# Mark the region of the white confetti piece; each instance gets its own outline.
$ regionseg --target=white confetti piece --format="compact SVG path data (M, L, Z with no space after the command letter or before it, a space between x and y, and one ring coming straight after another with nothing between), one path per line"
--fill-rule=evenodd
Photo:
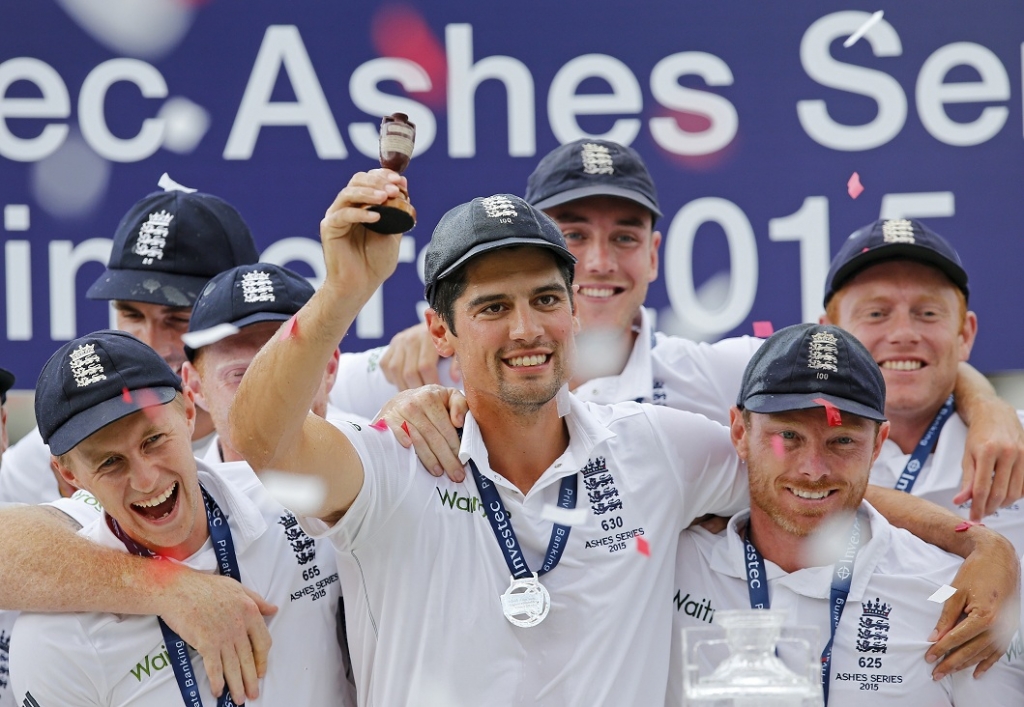
M260 475L260 479L268 493L279 503L297 515L311 516L316 514L321 508L325 498L326 490L325 482L317 476L274 471L265 471Z
M583 525L586 523L588 515L588 508L565 509L551 504L542 507L541 517L557 524L572 527Z
M166 191L181 191L187 193L193 193L197 191L197 189L185 187L171 178L168 173L164 172L158 181L158 186Z
M865 35L870 29L882 19L884 12L880 10L872 14L870 18L849 37L844 42L843 47L849 48Z
M953 587L949 585L943 585L932 594L928 599L928 601L942 604L955 594L957 590Z
M237 327L228 323L223 323L210 328L193 332L189 332L182 335L182 339L183 343L193 349L198 349L213 344L239 332Z

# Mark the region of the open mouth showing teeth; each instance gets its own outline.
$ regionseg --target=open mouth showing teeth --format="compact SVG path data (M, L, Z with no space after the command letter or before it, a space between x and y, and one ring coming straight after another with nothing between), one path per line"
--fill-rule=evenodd
M169 515L173 510L176 504L178 489L178 483L174 482L164 493L157 497L145 502L131 503L133 510L151 520L159 520Z
M581 286L579 290L579 294L584 296L598 298L608 298L623 292L625 288L608 286Z
M831 494L832 492L828 490L814 491L805 489L789 488L790 492L800 498L811 500L819 500L825 498Z
M916 360L890 360L882 363L881 366L883 369L899 371L916 371L923 367L924 364L920 361Z
M514 357L506 360L506 363L511 367L515 368L537 366L547 362L551 355L541 354L537 354L535 355Z

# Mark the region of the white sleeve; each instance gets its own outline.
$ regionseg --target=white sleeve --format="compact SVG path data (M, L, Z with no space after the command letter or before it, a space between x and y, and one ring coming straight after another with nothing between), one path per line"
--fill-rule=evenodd
M341 353L338 370L334 385L329 397L330 403L341 411L358 415L371 420L385 403L400 391L393 385L387 381L379 365L379 360L386 351L385 346L358 353Z
M352 423L342 423L337 426L353 445L362 462L364 475L362 487L353 503L340 520L332 526L317 518L299 517L300 523L305 531L313 538L330 537L338 549L344 551L357 549L364 540L374 535L398 509L403 500L417 481L432 485L433 478L419 462L414 450L402 448L389 430L380 430Z
M706 514L729 516L749 506L748 483L746 467L739 459L731 442L728 428L703 416L663 407L645 405L643 408L659 431L658 438L663 447L669 466L679 485L683 503L683 527L688 526L692 520Z
M45 503L60 498L57 482L50 467L50 452L48 447L42 440L37 427L4 452L0 480L0 501L33 504Z
M105 704L101 696L107 691L95 682L104 680L103 664L95 648L86 638L79 622L65 615L51 615L26 613L20 616L15 624L11 644L11 675L16 704L29 707L92 707Z
M91 493L83 490L78 490L69 498L61 498L42 505L48 505L58 509L70 517L83 527L90 525L94 520L102 515L103 510L102 506Z

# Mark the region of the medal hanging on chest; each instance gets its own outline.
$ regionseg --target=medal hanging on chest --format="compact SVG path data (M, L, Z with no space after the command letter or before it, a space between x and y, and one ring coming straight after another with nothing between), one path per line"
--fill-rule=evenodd
M519 627L529 628L538 625L547 617L550 607L550 595L548 591L539 581L537 574L533 573L531 577L518 579L512 578L509 588L501 595L501 602L504 614L509 621Z
M567 543L571 527L554 524L543 564L537 572L532 572L526 564L508 514L493 482L481 475L472 458L469 464L482 499L486 516L502 551L511 575L510 585L500 597L502 611L509 622L518 627L527 628L539 625L549 614L551 600L549 592L539 581L539 577L554 568L558 563ZM564 509L575 509L578 484L578 473L562 478L557 506Z

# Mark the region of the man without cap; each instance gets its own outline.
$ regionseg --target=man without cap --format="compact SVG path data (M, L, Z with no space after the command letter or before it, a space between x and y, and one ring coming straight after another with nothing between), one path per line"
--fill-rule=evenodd
M157 353L124 331L99 331L66 344L45 364L37 386L36 413L41 435L56 457L58 470L75 486L89 491L104 508L103 516L81 531L84 536L101 545L151 559L157 573L172 560L194 569L228 576L277 603L281 610L267 620L270 634L282 647L264 677L258 693L248 704L346 704L342 656L336 633L339 592L333 558L323 556L299 528L293 515L274 501L257 481L233 483L193 457L191 442L195 413L193 394ZM213 704L215 697L205 676L194 668L191 649L161 618L112 614L22 614L15 627L10 657L16 700L27 705L90 705Z
M817 627L819 638L811 659L821 656L821 684L829 707L870 703L882 705L1019 705L1024 697L1024 656L1019 648L976 681L965 670L935 681L921 657L942 606L928 598L953 579L961 560L889 524L864 498L871 469L889 433L885 382L877 363L852 334L833 326L802 324L782 329L767 340L747 367L730 424L732 443L748 467L751 508L731 518L727 530L717 536L697 527L684 532L678 548L672 681L668 705L684 705L681 682L683 673L682 630L715 624L717 612L733 609L772 609L786 612L786 625Z
M728 338L713 344L702 344L654 331L652 312L643 307L649 284L658 277L660 233L653 228L662 215L653 181L640 155L629 147L605 140L583 139L558 147L542 159L528 180L525 199L557 221L576 260L575 272L577 313L583 330L598 355L585 357L609 363L603 372L579 364L569 387L585 402L614 403L635 400L697 412L726 425L744 367L761 340L749 337ZM973 514L975 520L1015 497L998 493L1012 475L1024 476L1024 434L1013 410L999 399L985 379L965 363L959 367L956 408L970 421L968 441L963 450L963 470L979 503ZM331 400L340 408L371 417L397 390L440 381L452 386L448 360L440 361L424 324L398 334L387 349L344 356ZM449 430L447 446L422 453L427 468L455 469L458 441ZM977 471L996 472L998 489L989 496L990 476Z
M327 269L326 281L298 315L289 336L273 338L255 359L240 385L230 416L233 443L259 473L268 468L320 476L329 487L322 509L303 523L315 534L329 535L338 551L358 693L363 704L506 704L539 705L658 704L665 698L671 625L669 608L656 599L671 587L671 562L681 529L697 514L729 511L744 503L745 482L724 428L700 416L655 406L592 407L566 393L573 356L572 258L555 223L517 197L505 194L471 201L448 212L434 232L426 262L431 333L445 353L459 355L470 409L460 450L475 469L472 478L458 483L426 474L412 451L404 448L385 429L333 427L306 413L318 382L309 373L325 365L362 305L396 267L400 236L381 236L363 227L378 216L362 208L400 192L406 181L395 173L382 170L354 176L329 209L321 225Z
M955 407L954 394L958 365L968 359L978 330L978 316L967 308L969 278L954 248L944 238L917 220L895 219L877 221L853 233L833 260L828 277L823 323L831 323L850 331L865 345L880 368L888 389L886 412L892 428L872 469L871 483L913 493L969 519L972 503L963 499L958 463L966 443L967 429ZM983 518L986 525L1007 537L1024 554L1024 506L1016 500ZM1024 474L1016 469L1012 475L998 480L1007 486L996 493L1017 500L1024 484Z
M116 327L134 335L155 349L177 374L185 359L181 337L187 330L192 305L207 281L215 274L237 265L258 262L258 252L248 227L233 206L218 197L171 183L168 190L149 194L131 207L117 227L107 268L87 292L88 298L112 302ZM0 502L44 503L62 497L50 467L50 457L36 429L32 431L11 448L5 472L0 478ZM204 450L214 427L205 410L197 412L195 443L198 451Z

